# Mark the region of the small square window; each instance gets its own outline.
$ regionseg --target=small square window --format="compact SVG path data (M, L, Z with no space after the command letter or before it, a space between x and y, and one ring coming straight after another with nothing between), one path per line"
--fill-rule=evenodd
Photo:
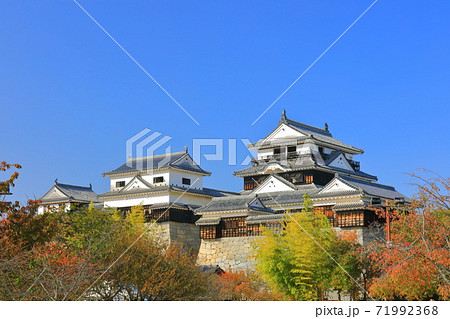
M182 178L182 184L187 185L191 185L191 179L187 178Z
M296 146L289 146L287 150L289 154L290 153L296 152Z
M153 179L153 183L160 183L164 182L164 177L162 176L158 176L160 177L154 177Z
M120 181L116 182L116 187L124 187L125 185L125 181Z

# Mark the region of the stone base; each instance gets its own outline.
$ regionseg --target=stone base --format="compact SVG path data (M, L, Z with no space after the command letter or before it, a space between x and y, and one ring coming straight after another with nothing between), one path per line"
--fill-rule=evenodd
M197 260L197 265L217 265L225 271L232 270L252 270L255 266L255 262L252 257L253 251L251 244L255 239L255 237L228 237L230 238L207 239L202 240Z

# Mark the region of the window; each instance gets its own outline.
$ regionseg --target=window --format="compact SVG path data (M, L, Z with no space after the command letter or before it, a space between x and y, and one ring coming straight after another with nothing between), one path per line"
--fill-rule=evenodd
M216 230L216 226L200 226L200 238L205 239L212 239L217 238L216 235L217 234Z
M164 182L164 177L162 176L158 176L160 177L154 177L153 179L153 183L160 183Z
M287 150L289 154L290 153L296 152L296 146L289 146Z
M305 182L306 184L313 183L313 175L306 175L305 178Z
M274 149L273 150L273 154L276 155L281 153L281 149L280 148L276 148Z
M124 187L125 185L125 181L120 181L116 182L116 187L119 188L120 187Z
M222 237L243 237L247 236L247 226L245 222L246 217L234 217L232 218L223 218L222 221Z
M191 180L188 178L182 178L182 184L187 185L191 185Z

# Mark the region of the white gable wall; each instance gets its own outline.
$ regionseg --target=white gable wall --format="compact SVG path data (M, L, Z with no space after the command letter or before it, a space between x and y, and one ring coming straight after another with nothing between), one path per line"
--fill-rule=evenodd
M52 190L44 196L43 197L42 199L62 198L67 198L67 196L55 187L52 187Z
M256 194L263 193L273 192L284 191L289 191L293 190L291 187L280 181L271 175L270 177L265 180L256 190Z
M355 188L351 187L348 185L337 179L334 179L331 181L326 185L324 187L320 192L320 194L331 192L342 191L355 190Z
M327 166L331 166L348 170L353 171L354 171L353 169L346 159L344 154L341 154L332 162Z

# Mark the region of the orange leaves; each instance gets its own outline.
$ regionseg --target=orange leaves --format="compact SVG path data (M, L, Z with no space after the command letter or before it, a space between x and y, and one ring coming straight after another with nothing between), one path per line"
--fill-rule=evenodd
M374 245L374 252L370 257L383 273L378 277L370 288L371 293L378 298L391 299L424 300L432 298L433 299L449 300L450 266L450 250L448 245L450 233L450 212L449 179L431 177L427 179L413 175L423 183L417 186L419 190L408 213L397 211L391 223L392 236L390 245L382 244Z
M283 295L276 293L270 291L266 285L256 274L249 271L230 271L218 276L217 277L217 285L219 288L219 299L224 300L242 301L255 300L265 301L274 300L284 300L285 298Z

